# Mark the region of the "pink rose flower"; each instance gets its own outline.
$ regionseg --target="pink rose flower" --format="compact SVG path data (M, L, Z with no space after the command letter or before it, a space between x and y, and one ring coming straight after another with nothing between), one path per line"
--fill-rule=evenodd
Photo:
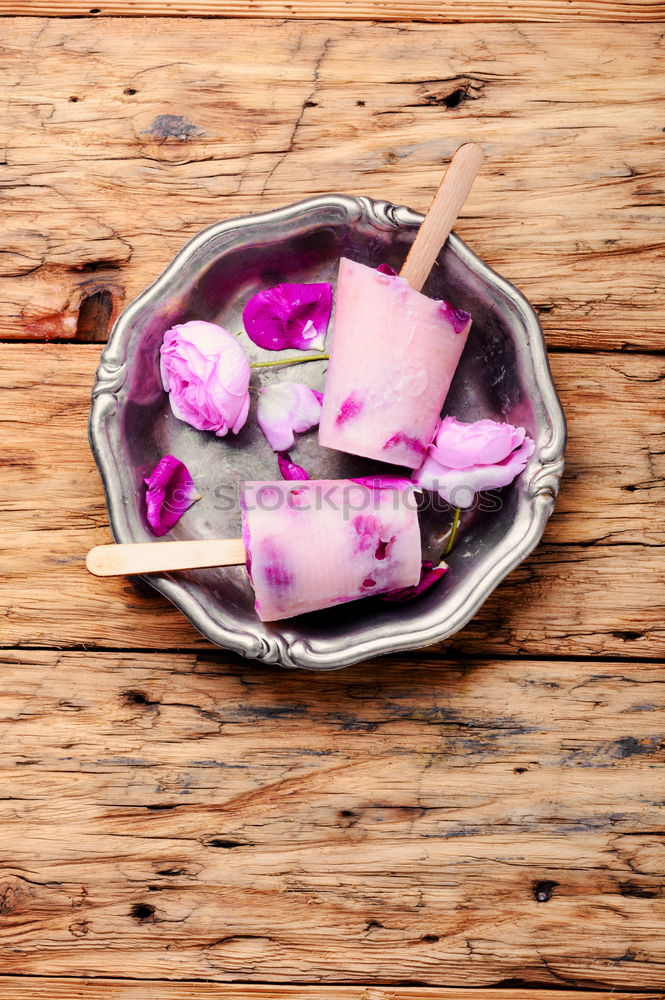
M294 432L303 432L318 424L320 419L322 394L303 384L291 382L281 382L260 389L257 411L257 420L272 449L277 452L286 452L295 444Z
M174 327L165 332L160 351L160 362L163 385L169 396L172 411L177 418L200 430L212 431L218 436L225 436L230 429L235 434L242 428L247 418L249 407L248 389L250 372L247 356L235 337L218 325L202 321L191 321Z
M465 424L449 416L444 418L420 468L413 473L413 481L423 487L437 492L449 503L456 507L470 507L477 492L505 486L511 483L524 469L534 450L534 443L526 434L525 429L487 419Z

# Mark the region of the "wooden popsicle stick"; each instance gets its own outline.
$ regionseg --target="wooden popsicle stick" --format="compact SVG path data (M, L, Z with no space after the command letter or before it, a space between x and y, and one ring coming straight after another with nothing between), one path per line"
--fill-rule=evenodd
M420 291L425 282L438 255L448 236L467 197L484 159L483 150L477 143L464 143L457 149L436 193L426 216L408 253L400 274L414 290Z
M244 564L246 560L245 547L241 539L212 540L201 539L183 541L113 544L98 546L89 551L86 558L87 570L97 576L110 576L144 574L177 570Z

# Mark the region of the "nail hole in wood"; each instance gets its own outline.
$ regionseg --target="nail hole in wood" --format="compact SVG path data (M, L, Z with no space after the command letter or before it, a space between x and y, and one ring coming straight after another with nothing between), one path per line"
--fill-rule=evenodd
M434 934L427 934L422 936L421 941L427 943L435 943L440 940L439 936Z
M144 922L151 919L154 915L155 911L155 907L146 903L138 903L133 906L131 910L131 916L140 922Z
M461 88L458 88L448 95L443 100L443 104L450 109L455 109L460 105L466 96L465 90Z
M356 106L363 107L365 106L366 102L363 100L358 100L354 103L356 103Z
M125 94L131 96L132 96L136 95L137 91L136 89L132 88L125 88L124 93Z
M122 696L125 701L132 704L143 705L148 704L149 700L144 692L135 690L128 690L123 692Z
M554 881L543 880L534 884L533 889L534 896L537 902L541 903L549 901L555 888L560 884Z
M73 103L77 103L79 101L79 97L77 96L70 96L69 101L69 102Z

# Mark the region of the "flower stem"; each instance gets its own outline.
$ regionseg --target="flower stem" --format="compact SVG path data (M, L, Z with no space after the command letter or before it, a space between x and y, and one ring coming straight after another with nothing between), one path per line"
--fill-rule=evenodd
M449 554L453 547L459 524L461 511L460 507L456 507L455 511L449 539L443 554L444 557Z
M292 365L313 361L329 360L329 354L321 354L321 355L291 358L265 362L250 362L250 368L262 368L279 366Z

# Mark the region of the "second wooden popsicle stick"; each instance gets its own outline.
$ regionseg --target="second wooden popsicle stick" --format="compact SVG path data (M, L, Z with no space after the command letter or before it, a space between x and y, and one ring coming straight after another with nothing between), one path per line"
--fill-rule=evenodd
M436 193L429 210L418 232L400 272L401 276L417 291L421 290L441 249L449 235L484 160L483 148L474 143L465 143L456 151Z
M245 547L241 539L200 539L196 540L99 545L89 551L86 558L87 570L97 576L137 575L178 570L244 564L246 560Z

